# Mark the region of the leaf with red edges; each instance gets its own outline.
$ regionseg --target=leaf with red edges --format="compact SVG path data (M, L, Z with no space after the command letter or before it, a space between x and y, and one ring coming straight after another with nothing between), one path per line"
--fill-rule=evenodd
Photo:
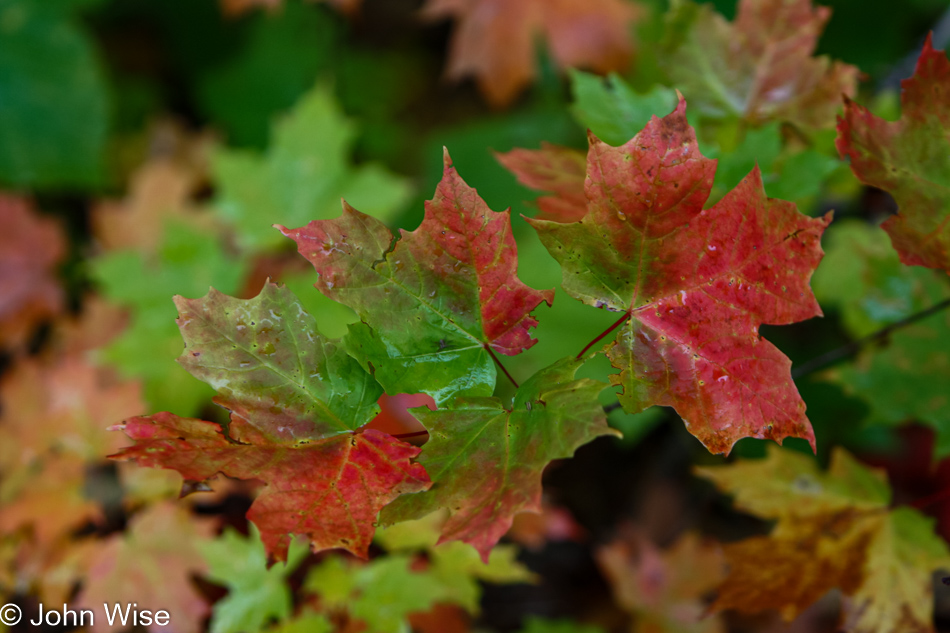
M492 351L514 356L535 343L528 331L538 323L529 313L543 301L550 305L554 292L530 289L517 278L517 249L507 212L493 212L454 169L446 151L444 173L433 200L427 202L424 221L414 232L403 232L397 242L384 224L345 205L340 219L314 221L300 229L277 228L296 241L300 253L312 263L320 276L315 286L327 296L357 311L363 323L351 325L345 341L349 352L369 368L388 393L428 393L440 404L458 395L489 396L496 382Z
M544 467L554 459L571 457L577 448L601 435L620 435L606 425L606 416L597 398L605 385L594 380L573 378L583 360L566 359L538 372L518 389L510 410L497 398L458 398L451 408L432 411L422 408L412 410L431 434L420 459L434 482L430 491L397 499L383 510L379 520L385 525L420 518L442 508L448 508L451 514L442 528L440 542L459 540L469 543L478 550L486 564L492 548L511 526L515 514L526 511L541 512L541 477Z
M714 453L728 452L737 439L801 437L814 444L814 435L790 373L790 360L758 334L759 324L789 324L822 314L807 283L822 254L819 237L831 218L812 219L800 214L792 203L766 198L757 168L711 209L703 209L712 185L716 162L700 155L694 132L685 118L685 100L681 100L675 111L662 119L655 118L628 143L614 148L591 136L586 186L588 210L584 219L571 225L530 219L546 248L562 265L565 291L587 304L624 313L618 335L605 351L614 366L622 371L611 379L625 389L619 398L627 412L637 412L655 404L674 406L691 432Z
M536 218L562 222L572 222L582 219L586 212L586 197L584 193L584 183L586 172L586 156L576 149L543 143L540 150L516 148L509 152L496 154L498 161L507 169L515 175L520 183L532 189L551 192L556 195L542 196L536 201L540 211Z
M881 225L888 234L903 263L950 271L950 62L944 52L934 50L929 35L918 60L914 76L902 82L902 115L899 121L889 122L875 116L862 106L846 99L844 116L839 119L836 144L842 157L850 159L852 171L861 182L890 192L897 202L900 211Z
M373 522L381 507L402 493L424 490L430 483L422 465L410 463L419 449L377 431L353 432L374 418L381 389L343 349L318 334L315 321L287 289L268 282L255 299L239 300L212 290L204 299L175 298L180 311L179 324L187 344L180 361L192 374L217 388L216 402L232 411L226 438L217 424L163 413L130 419L117 427L137 442L113 456L119 459L133 459L140 465L175 469L187 480L202 481L221 473L240 479L259 479L268 484L247 514L258 527L270 554L284 560L292 534L308 534L316 550L342 546L363 557L373 534Z
M314 551L339 547L365 558L374 532L373 524L381 508L401 494L428 489L429 481L423 466L409 462L419 454L419 449L377 431L341 435L297 446L275 444L260 436L245 444L229 441L216 423L161 413L132 419L117 427L137 443L117 453L114 458L135 460L139 465L174 469L190 480L203 481L220 473L240 479L260 479L267 484L248 512L248 519L258 526L268 554L285 561L292 534L304 534L310 537Z

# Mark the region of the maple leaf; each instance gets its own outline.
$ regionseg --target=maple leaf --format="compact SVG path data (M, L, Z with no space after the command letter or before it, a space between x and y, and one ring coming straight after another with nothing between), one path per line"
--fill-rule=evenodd
M18 347L25 344L39 322L59 313L63 307L63 291L56 277L56 268L65 255L66 245L61 229L53 219L40 217L25 199L0 192L0 347Z
M65 454L48 458L30 469L29 478L25 481L5 473L0 488L0 533L11 533L20 529L29 530L38 546L48 550L53 548L54 542L89 522L98 522L103 518L99 504L87 498L84 492L85 462L74 455Z
M389 220L403 205L410 195L409 183L375 164L352 166L349 159L356 136L355 124L344 116L328 88L317 86L304 95L287 115L273 125L269 149L263 155L245 150L221 148L212 154L212 172L218 187L216 205L221 215L235 225L241 245L255 250L280 248L286 244L278 234L267 229L274 223L299 224L314 218L327 218L335 214L342 196L376 217Z
M537 578L522 564L517 561L518 548L508 545L497 545L491 551L487 563L482 561L477 551L461 542L456 541L438 544L441 532L447 518L447 512L439 511L417 520L404 521L377 531L376 541L391 552L424 551L428 562L427 571L441 582L443 596L446 601L460 606L473 615L478 615L480 611L481 586L478 581L500 584L537 582Z
M438 602L446 598L445 590L438 578L426 571L415 571L412 567L412 558L404 554L393 554L375 559L366 565L349 565L337 557L328 558L310 572L304 585L307 589L320 595L321 603L330 608L346 608L350 615L365 623L368 633L384 633L407 630L406 619L410 613L428 610Z
M169 298L176 294L198 295L213 286L226 292L236 291L244 274L246 262L225 249L218 234L203 231L186 223L171 221L166 224L162 243L157 253L150 255L142 251L124 250L110 252L93 260L90 265L93 276L108 299L130 310L129 326L101 352L102 358L120 369L123 374L144 379L146 401L154 408L170 410L185 415L194 414L210 395L209 390L171 362L180 352L181 340L174 323L175 310Z
M226 438L218 424L164 413L130 419L117 427L137 442L113 457L134 460L140 465L175 469L188 480L203 481L219 473L241 479L259 479L268 484L248 511L248 518L258 526L269 555L285 561L291 534L308 534L315 550L341 546L364 558L372 537L373 523L381 507L400 494L425 489L430 483L422 466L409 462L420 450L376 430L352 433L375 416L380 388L343 350L317 333L315 321L288 290L268 282L254 300L238 300L213 291L198 301L175 297L181 313L179 322L186 345L180 361L192 374L214 386L219 394L214 401L232 411Z
M201 622L210 610L203 597L192 585L191 577L204 571L206 566L199 552L202 542L211 536L213 525L210 521L197 519L173 502L165 502L151 507L132 518L125 533L113 535L100 544L92 557L86 581L76 601L77 608L93 609L99 615L103 604L127 606L135 603L139 609L162 610L168 612L175 631L182 633L197 633L202 630ZM110 626L106 617L96 617L91 630L95 633L118 631L129 628L117 619ZM153 624L147 630L157 632L167 629Z
M699 153L694 132L685 119L686 102L682 98L675 111L662 119L654 118L639 134L621 147L611 147L591 135L586 186L588 209L585 219L571 225L530 219L549 253L562 264L564 290L586 304L625 313L614 327L620 327L616 340L605 348L612 365L622 371L610 379L624 388L619 400L631 414L656 404L675 407L692 433L713 453L727 452L740 437L772 438L801 437L814 444L814 434L804 413L805 407L790 376L790 360L757 333L760 323L787 324L822 314L807 283L822 254L818 238L832 216L812 220L800 214L792 203L766 198L757 168L712 208L702 209L712 186L716 163Z
M674 84L694 101L705 115L716 118L737 116L757 125L771 120L787 121L809 132L833 126L841 94L855 94L858 71L856 67L823 57L812 57L818 38L830 16L830 8L812 7L811 0L740 0L735 21L730 24L709 5L682 0L674 3L667 17L668 33L665 55L659 56Z
M844 116L839 119L836 143L841 156L850 159L852 171L861 182L885 190L893 195L899 207L898 214L887 219L882 226L888 234L903 263L950 271L950 140L950 62L943 51L934 50L929 35L918 60L914 76L903 81L901 98L902 114L900 121L889 122L875 116L865 108L846 98Z
M696 469L698 474L713 481L720 489L735 496L735 505L740 509L778 522L770 535L748 539L724 546L730 572L719 590L714 607L754 611L776 609L789 620L835 586L850 598L844 611L849 630L864 633L897 633L901 631L932 631L932 570L950 565L950 549L933 531L934 522L910 507L890 507L890 490L883 472L864 467L841 448L834 451L828 473L821 472L811 457L769 446L768 458L721 467Z
M198 545L208 566L207 577L214 582L227 587L229 592L227 597L215 603L210 628L211 633L257 633L264 630L266 624L273 619L280 621L287 619L293 609L293 598L286 579L308 555L308 548L305 542L296 541L289 547L287 564L267 568L267 556L259 533L252 524L249 537L240 536L234 529L226 529L219 538Z
M483 95L492 105L500 107L509 104L535 76L535 38L538 33L544 34L555 61L562 67L588 67L600 73L623 70L627 66L633 51L629 28L640 13L635 5L619 0L430 0L423 9L423 15L428 19L456 18L458 24L452 38L447 74L454 81L473 74Z
M571 457L577 448L601 435L620 435L606 425L606 417L597 397L605 384L589 379L573 379L582 360L565 359L537 373L518 388L510 409L506 409L498 398L458 398L449 408L436 410L414 409L414 413L429 431L429 439L420 459L433 481L433 488L426 493L398 499L383 510L379 521L385 525L423 517L441 508L449 508L450 516L442 528L439 543L458 540L471 544L481 555L483 561L488 562L491 549L509 528L516 512L541 511L541 475L545 466L554 459Z
M532 290L517 278L517 249L507 212L493 212L456 172L446 150L443 176L433 200L427 202L424 222L413 232L402 231L398 242L383 223L344 204L342 217L332 220L317 220L300 229L277 228L296 242L300 253L311 262L320 276L315 286L325 295L356 310L363 323L352 325L345 340L347 347L390 393L428 393L441 405L456 395L491 395L495 382L494 351L513 356L537 342L527 332L538 323L529 313L543 301L551 304L554 292Z
M628 529L618 538L597 550L594 557L611 586L615 599L620 607L636 616L637 631L648 631L652 633L712 633L724 630L720 618L705 617L705 604L698 598L712 589L722 580L724 565L721 548L717 545L702 541L696 534L688 534L678 539L669 550L662 551L642 534L637 531Z
M586 156L581 152L572 148L543 143L540 150L532 150L517 148L505 153L496 154L498 161L518 178L520 183L533 189L552 192L556 195L539 197L536 201L540 211L536 218L561 222L573 222L583 218L586 212L586 197L584 193L584 183L586 172Z
M95 237L100 246L106 250L133 249L147 253L154 253L162 244L166 221L171 218L187 221L210 231L210 216L197 214L191 200L202 182L201 175L195 168L168 158L160 158L145 164L133 174L127 199L120 201L108 200L100 202L92 211L91 221Z

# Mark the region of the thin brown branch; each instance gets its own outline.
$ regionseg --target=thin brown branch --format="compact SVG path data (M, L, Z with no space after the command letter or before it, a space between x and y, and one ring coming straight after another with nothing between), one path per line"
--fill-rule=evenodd
M515 379L511 375L494 353L490 346L486 345L485 344L485 348L495 363L501 370L516 389L520 386Z
M578 359L584 356L587 351L598 342L609 334L631 316L629 312L625 312L623 316L583 348L580 353L577 354L576 358Z
M868 344L882 340L895 331L950 307L950 297L930 307L891 324L867 336L835 349L812 359L795 368L792 372L793 379L797 379L824 368L844 358L850 357L855 354Z

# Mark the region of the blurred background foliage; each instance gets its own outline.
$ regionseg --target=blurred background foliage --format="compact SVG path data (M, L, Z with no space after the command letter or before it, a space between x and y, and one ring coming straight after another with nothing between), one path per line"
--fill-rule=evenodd
M702 105L703 95L689 93L688 12L701 10L685 2L638 0L629 27L636 54L607 77L567 68L538 40L536 76L505 103L489 104L476 81L447 79L453 22L423 19L419 0L366 0L357 8L346 2L219 2L215 0L0 0L0 186L32 200L41 222L54 221L63 238L36 238L54 287L23 316L4 317L4 441L58 464L64 450L24 439L11 415L29 421L52 413L19 409L11 404L63 389L64 362L112 372L96 389L139 383L142 399L108 419L91 404L69 410L104 427L130 415L160 410L221 420L209 400L212 392L173 362L182 349L171 295L202 296L210 286L236 296L255 296L267 276L285 282L304 302L327 336L341 336L356 316L312 290L313 273L271 224L293 226L338 214L340 198L398 228L414 229L440 176L443 146L462 175L494 210L512 209L522 280L536 288L558 288L554 307L538 309L537 346L506 362L511 373L523 377L581 348L615 320L615 315L586 308L560 291L560 269L519 215L535 215L538 192L523 185L497 161L496 154L551 143L584 150L587 130L617 145L675 106L677 88L685 93L703 154L720 159L711 204L758 165L770 196L794 200L806 214L836 210L814 286L826 318L762 331L798 365L949 297L946 277L902 265L875 224L895 210L889 196L862 188L835 152L833 124L806 130L780 117L755 120ZM356 620L371 630L576 632L623 629L631 612L612 604L608 578L596 567L591 544L606 542L627 522L636 522L651 541L667 546L688 525L729 540L762 531L763 524L733 512L708 486L690 477L690 464L715 463L669 410L656 408L635 416L614 410L610 419L626 438L599 440L548 470L545 515L517 525L498 558L484 568L466 552L437 548L421 526L413 539L387 530L371 563L301 554L285 570L265 572L257 534L228 531L199 548L201 562L183 572L181 583L204 573L195 594L215 608L194 613L216 633L260 630L345 631ZM950 324L943 312L840 364L797 380L818 438L820 462L839 444L888 469L898 499L922 497L950 484L950 468L925 466L950 452L950 407L927 394L946 393ZM831 0L833 13L816 51L860 69L858 100L886 118L897 118L899 80L910 75L924 35L934 28L936 49L950 41L947 0ZM71 515L64 528L70 542L102 543L175 515L163 500L179 486L102 465L103 452L79 460L85 483L71 493L101 507ZM2 526L0 595L26 601L62 595L50 583L54 572L83 589L83 566L104 557L17 539L30 518ZM254 487L232 484L192 507L248 533L242 516ZM11 507L50 474L7 457L0 503ZM380 424L412 430L401 400ZM602 356L583 367L585 374L605 381L610 366ZM733 454L740 457L764 455L763 442L742 440ZM932 508L944 536L950 535L950 506ZM737 630L787 630L756 620L729 624ZM733 20L735 1L715 0L710 8ZM828 619L820 609L808 621L817 631ZM7 231L15 214L4 201ZM946 625L946 600L937 610Z

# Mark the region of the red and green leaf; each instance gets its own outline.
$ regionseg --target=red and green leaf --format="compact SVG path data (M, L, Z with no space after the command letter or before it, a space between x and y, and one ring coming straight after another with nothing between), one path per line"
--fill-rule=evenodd
M429 439L419 460L433 480L433 488L426 493L398 499L383 510L380 519L385 525L420 518L442 508L449 508L450 516L442 528L440 542L459 540L472 544L487 563L490 550L511 526L514 515L524 511L541 512L541 477L544 467L554 459L571 457L577 448L601 435L620 435L607 426L605 414L596 397L605 384L589 379L575 379L574 374L583 362L567 358L539 372L518 388L511 409L506 409L498 398L458 398L451 408L432 411L422 408L412 410L429 431Z
M352 326L346 340L347 347L390 393L427 393L443 404L457 395L489 396L495 385L494 351L512 356L535 344L528 331L538 323L529 313L543 301L550 305L554 292L530 289L517 278L517 250L507 212L492 212L476 192L458 176L446 152L444 173L433 200L427 202L424 222L414 232L403 232L397 242L385 224L346 205L340 218L314 221L300 229L279 228L296 242L300 253L312 263L320 276L315 286L325 295L356 310L363 322Z
M914 76L902 82L902 115L900 120L891 122L878 118L865 108L847 99L844 116L839 120L837 146L841 156L850 159L852 171L861 182L890 192L898 203L899 213L885 221L882 227L888 234L903 263L950 271L950 62L943 51L934 50L929 36L917 62Z
M831 216L814 220L799 213L792 203L767 198L757 168L711 209L702 209L712 187L716 164L699 153L694 132L685 119L685 103L682 99L674 112L661 119L655 117L632 141L614 148L591 136L586 185L588 212L581 221L571 224L531 220L547 250L563 265L563 289L586 304L623 313L617 338L605 349L613 365L622 372L611 379L625 389L619 398L626 411L637 412L655 404L675 407L690 431L714 453L726 452L742 437L770 438L801 437L814 444L814 434L804 413L805 407L790 376L790 360L758 333L759 324L788 324L822 314L809 286L809 279L821 256L820 237Z
M219 390L218 403L232 411L227 437L218 424L164 413L130 419L118 427L137 443L115 454L116 459L133 459L140 465L174 469L188 480L203 481L221 473L238 479L262 479L267 486L248 511L248 518L257 525L270 555L283 561L292 535L307 534L316 550L341 546L364 558L374 530L373 523L380 509L400 494L428 489L429 480L422 465L409 462L420 450L378 431L353 432L375 417L380 388L340 347L318 335L315 322L287 289L268 283L257 298L241 301L213 291L201 300L176 299L182 314L178 321L187 344L181 360L187 369Z
M831 12L827 7L813 7L811 0L743 0L739 2L735 22L729 23L711 7L686 1L676 2L667 17L668 43L661 58L675 86L687 94L704 115L716 118L737 116L757 125L774 120L789 122L807 131L830 128L840 105L840 96L855 94L858 70L855 66L812 55Z

